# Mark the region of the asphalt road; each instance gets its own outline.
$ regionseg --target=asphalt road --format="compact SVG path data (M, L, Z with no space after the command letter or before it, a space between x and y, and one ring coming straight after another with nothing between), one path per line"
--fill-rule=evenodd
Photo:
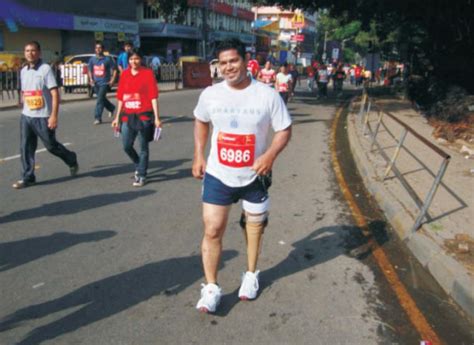
M19 141L18 111L0 112L0 159L9 158L0 163L0 344L328 344L419 344L420 338L369 253L353 254L364 242L339 189L332 167L328 141L337 103L334 99L319 103L304 93L288 106L294 120L293 140L274 166L274 184L271 189L271 216L260 261L261 293L254 302L240 302L237 297L241 274L246 265L244 242L238 223L240 211L237 205L233 207L224 243L225 249L219 279L225 295L216 315L203 315L194 309L203 279L200 257L200 244L202 233L200 195L201 183L191 177L190 170L193 150L192 111L200 91L183 91L162 94L160 98L161 114L165 122L162 141L151 144L149 182L143 189L131 187L133 168L109 125L93 126L93 101L64 104L61 109L58 139L78 154L81 171L77 178L68 177L68 169L60 160L45 151L37 154L37 185L20 191L13 190L10 186L19 176L20 162L17 157ZM442 318L427 317L445 344L472 344L469 324L437 289L432 289L433 298L427 301L422 292L415 296L419 305L431 314L447 312L452 320L448 328ZM409 256L391 236L385 235L386 248L397 256ZM374 206L367 212L377 219L382 219ZM434 284L428 276L418 273L428 285ZM391 231L383 223L384 235Z

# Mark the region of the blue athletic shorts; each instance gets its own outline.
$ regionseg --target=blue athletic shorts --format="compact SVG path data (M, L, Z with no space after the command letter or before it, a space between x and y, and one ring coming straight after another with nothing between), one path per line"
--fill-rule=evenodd
M268 211L269 205L269 196L267 191L265 191L261 183L257 179L250 184L243 187L230 187L221 182L220 180L210 174L206 173L204 177L203 184L202 198L203 202L216 205L227 206L236 203L240 200L243 200L243 209L248 212L257 214Z

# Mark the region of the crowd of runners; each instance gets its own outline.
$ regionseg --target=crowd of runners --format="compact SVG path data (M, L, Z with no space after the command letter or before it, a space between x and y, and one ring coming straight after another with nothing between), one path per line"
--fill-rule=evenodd
M222 250L222 241L232 203L241 202L242 210L240 222L247 245L247 265L238 294L241 300L256 299L259 288L259 273L257 265L264 230L268 223L270 200L268 191L272 181L272 169L275 161L291 138L291 120L286 105L293 95L300 78L297 68L291 64L282 64L276 71L268 60L262 69L240 41L232 39L221 42L216 51L219 73L224 79L203 90L194 111L194 155L192 169L193 176L202 181L202 201L204 228L202 244L202 257L205 279L196 308L204 312L215 312L223 293L218 283L218 271ZM104 54L104 43L96 42L94 54L88 64L88 77L97 99L93 113L95 126L101 124L104 107L113 118L111 124L117 136L121 136L123 149L133 163L134 173L132 186L143 187L146 183L149 160L149 142L158 139L161 128L156 70L144 66L144 56L129 43L125 43L123 52L116 61ZM22 110L20 120L21 178L11 186L17 190L35 185L35 154L39 137L49 152L63 160L73 177L79 173L78 156L56 140L56 130L58 126L59 96L57 79L50 65L42 61L40 42L32 41L25 44L24 53L27 62L21 71ZM317 97L327 97L328 84L332 83L336 95L341 95L344 81L349 77L350 83L356 86L373 81L372 73L358 65L351 66L341 64L327 65L314 61L301 72L307 81L307 90L312 93L317 87ZM107 99L107 93L118 78L117 106ZM210 141L210 152L206 158L204 150ZM272 141L266 140L271 129L273 133ZM138 138L139 152L135 151L134 144Z

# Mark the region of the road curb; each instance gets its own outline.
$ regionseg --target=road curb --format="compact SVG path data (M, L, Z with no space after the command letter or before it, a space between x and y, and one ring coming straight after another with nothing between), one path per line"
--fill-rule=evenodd
M85 96L80 98L74 99L66 99L62 98L60 104L71 103L97 99L93 97L91 98L87 96ZM0 112L2 111L6 111L16 109L21 109L16 103L15 105L1 106L0 107ZM171 90L159 90L160 94L162 93L177 92L187 90L192 90L189 88L185 88L187 89L181 88L183 89ZM117 97L115 93L107 95L114 98Z
M445 254L442 248L433 240L424 234L428 230L423 226L414 234L410 236L411 228L415 220L414 215L407 211L385 187L375 177L375 171L360 142L364 135L358 135L356 127L357 117L353 114L349 114L347 120L347 130L351 152L358 170L367 189L374 197L397 234L425 269L427 269L430 273L442 287L470 317L474 319L474 280L468 273L466 268L449 256Z

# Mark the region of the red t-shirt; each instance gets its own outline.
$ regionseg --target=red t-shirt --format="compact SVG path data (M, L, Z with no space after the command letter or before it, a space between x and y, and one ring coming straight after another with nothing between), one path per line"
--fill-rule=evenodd
M274 70L272 69L267 70L267 69L263 68L259 73L260 77L264 83L268 84L272 83L274 79L276 74Z
M153 110L151 101L158 97L159 92L156 80L152 70L144 67L139 67L137 75L132 75L131 68L126 69L121 76L120 79L117 92L117 99L123 102L123 113L127 114L142 113L149 112Z
M360 67L355 67L355 77L358 78L361 76L362 72L362 68Z
M253 60L249 60L247 65L247 69L254 77L257 76L258 73L260 68L259 64L257 60L251 59Z

